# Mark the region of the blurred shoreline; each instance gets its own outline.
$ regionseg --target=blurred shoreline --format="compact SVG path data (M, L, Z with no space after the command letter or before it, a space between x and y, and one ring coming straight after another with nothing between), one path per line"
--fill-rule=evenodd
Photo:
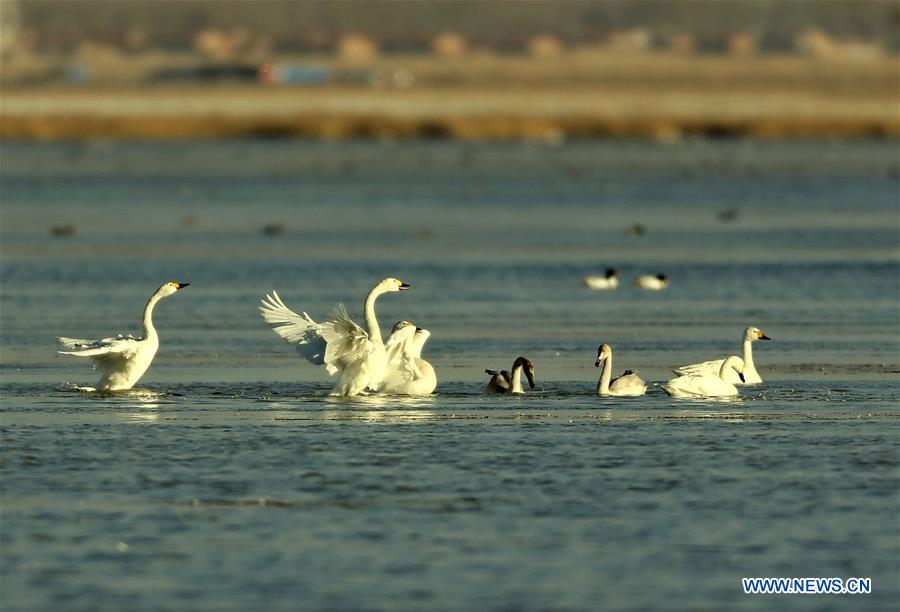
M378 78L366 83L278 84L239 82L130 84L124 83L6 84L0 96L0 138L14 140L117 138L152 139L251 137L298 137L322 139L375 138L446 138L468 140L556 140L599 137L645 137L668 142L686 136L789 138L822 137L900 137L898 57L892 56L865 62L827 62L806 58L771 57L739 58L655 57L646 55L592 58L564 63L502 58L483 62L452 62L417 58L381 60L368 68Z

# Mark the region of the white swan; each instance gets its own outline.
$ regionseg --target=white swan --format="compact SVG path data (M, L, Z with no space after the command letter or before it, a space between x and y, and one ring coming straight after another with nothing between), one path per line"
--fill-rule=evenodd
M662 386L666 393L675 398L693 398L726 397L738 396L739 392L735 385L725 380L728 370L733 370L738 373L739 378L743 376L739 369L741 365L739 358L733 356L723 361L718 375L706 372L683 375L670 380Z
M159 338L152 321L152 313L155 306L160 300L175 293L180 289L189 285L189 283L169 282L159 287L150 297L143 312L143 337L135 339L132 335L112 337L98 340L89 340L61 337L56 338L67 350L57 352L60 354L87 357L92 361L94 368L103 372L95 390L110 391L131 389L149 368L159 347ZM84 390L94 390L85 386Z
M593 275L584 277L583 281L585 286L591 289L600 290L615 289L618 287L619 281L616 270L608 267L605 276Z
M598 348L598 352L595 364L598 368L603 362L603 369L596 388L597 395L604 396L640 396L646 394L647 384L631 370L626 370L623 375L611 381L612 361L612 350L609 344L601 344Z
M521 377L524 370L530 388L535 388L534 380L535 368L531 361L523 357L518 357L514 362L511 371L504 370L499 372L494 370L486 369L485 373L492 375L484 391L489 394L524 394L524 390L522 386Z
M750 385L763 383L755 367L752 352L752 343L757 340L771 340L768 336L756 327L747 327L743 335L743 358L732 356L740 361L739 371L743 376L743 381L737 374L729 368L726 372L725 380L734 384L743 384ZM719 372L725 359L718 359L674 368L673 372L677 374L714 373Z
M331 318L322 323L316 323L307 313L297 314L288 308L275 291L263 299L260 308L261 315L277 334L296 345L307 360L316 365L324 365L330 375L340 374L331 394L351 397L357 395L366 389L379 390L387 362L387 356L374 308L375 300L384 293L406 290L411 286L395 278L386 278L374 286L367 295L364 305L365 316L368 332L351 320L342 304L338 305Z
M637 287L649 290L661 290L667 288L669 285L669 279L664 274L659 274L657 275L641 275L635 279L635 284Z
M388 366L380 389L386 393L400 395L430 395L435 389L437 381L435 372L431 364L421 358L421 352L430 335L429 331L418 327L407 321L402 321L395 324L390 337L385 345L388 358Z

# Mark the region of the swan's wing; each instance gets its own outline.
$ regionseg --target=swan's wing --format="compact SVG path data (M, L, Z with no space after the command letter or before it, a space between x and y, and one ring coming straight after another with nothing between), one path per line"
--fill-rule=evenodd
M610 390L619 393L645 394L646 390L646 383L632 370L626 370L623 375L611 381L609 386Z
M392 334L385 345L387 360L388 373L386 378L396 379L407 382L414 380L421 374L416 364L415 345L416 328L412 326L405 326Z
M71 350L58 351L59 354L87 357L92 361L95 367L102 368L108 368L112 365L122 362L126 362L135 356L139 348L139 340L131 336L120 336L96 340L87 340L59 337L58 341L66 348Z
M339 304L333 313L331 319L319 325L319 332L326 343L324 362L328 371L332 374L347 367L355 362L365 359L374 348L367 332L350 319L343 304Z
M298 314L287 307L275 290L261 300L262 304L259 308L261 315L267 323L273 326L273 331L290 342L296 344L299 352L310 362L317 365L321 365L325 363L326 342L320 333L318 324L305 312Z
M487 385L486 391L496 393L506 393L510 388L510 374L508 370L497 371L486 369L484 372L492 376Z
M672 372L681 375L709 373L718 374L725 360L726 359L718 359L673 368Z

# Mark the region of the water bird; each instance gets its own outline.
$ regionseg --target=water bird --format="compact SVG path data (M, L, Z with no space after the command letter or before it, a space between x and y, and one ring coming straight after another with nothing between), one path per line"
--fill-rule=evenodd
M623 397L644 395L648 385L632 370L625 370L621 376L611 380L612 364L612 347L607 344L601 344L598 348L595 366L599 367L603 364L601 375L598 381L596 391L598 396L619 396Z
M131 389L148 369L159 347L159 338L152 321L152 314L155 306L162 299L189 285L189 283L169 282L159 287L150 297L143 311L143 337L135 339L132 335L112 337L98 340L89 340L61 337L56 338L67 350L57 352L63 355L70 355L89 358L93 364L94 368L102 372L102 376L95 389L85 387L84 390L111 391Z
M583 281L585 286L591 289L599 290L616 289L619 283L618 275L615 269L609 267L606 271L605 276L594 275L584 277Z
M663 290L669 286L669 279L663 274L659 274L655 275L641 275L635 279L635 285L640 288L650 290Z
M669 381L661 386L668 395L675 398L702 398L733 397L739 395L737 387L732 383L725 380L729 370L733 370L742 380L744 375L739 372L741 364L739 358L733 356L724 360L718 373L705 372L682 375Z
M387 365L387 355L374 308L375 302L381 294L410 289L409 285L395 278L386 278L375 285L367 294L364 304L364 314L368 331L364 330L350 318L343 304L339 304L328 320L318 324L305 312L297 314L285 305L275 290L265 296L259 309L264 320L272 326L274 331L288 341L295 344L302 355L313 364L324 365L330 375L338 374L338 379L331 394L349 397L356 396L367 389L379 391Z
M278 223L271 223L265 225L262 229L262 233L267 236L276 236L280 235L284 233L286 228L285 228L284 224Z
M740 377L729 369L726 373L725 380L733 384L743 384L750 385L759 384L763 382L755 367L752 352L752 343L758 340L772 340L761 330L752 326L745 329L742 341L742 353L743 357L731 356L731 359L737 360L740 364L738 370L743 377ZM682 366L673 369L674 373L682 375L700 373L715 373L720 370L725 358Z
M485 369L485 373L492 376L485 389L485 393L494 394L524 394L521 379L523 371L532 390L535 385L534 380L535 368L533 364L529 359L520 356L514 361L511 371L506 370L498 371Z
M391 394L406 395L430 395L435 389L437 382L435 371L429 362L421 358L421 352L430 335L430 331L418 327L407 321L400 321L394 325L391 335L385 345L388 358L388 368L381 386L381 391Z
M52 236L57 237L69 237L73 236L76 232L76 228L74 224L68 223L70 224L56 225L51 227L51 232Z

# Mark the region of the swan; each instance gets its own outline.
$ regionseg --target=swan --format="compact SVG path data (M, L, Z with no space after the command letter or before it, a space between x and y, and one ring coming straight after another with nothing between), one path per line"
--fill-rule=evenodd
M430 395L435 389L437 381L435 372L431 364L421 358L421 352L430 335L429 331L418 327L407 321L400 321L394 325L391 335L385 345L388 358L388 366L381 388L384 393L403 395Z
M669 285L669 279L664 274L659 274L657 275L641 275L635 279L635 285L640 288L651 290L661 290L667 288Z
M519 357L514 361L511 371L504 370L499 372L494 370L486 369L485 373L492 375L484 391L490 394L524 394L521 379L522 372L524 371L529 384L530 388L534 388L534 378L535 368L531 361L523 357Z
M741 362L739 358L732 356L723 361L718 374L707 372L688 374L677 377L670 380L662 386L666 393L675 398L733 397L739 395L737 387L724 379L730 370L734 370L740 378L744 378L740 371Z
M89 391L114 391L131 389L149 368L159 347L159 338L152 321L152 314L155 306L162 299L189 285L189 283L169 282L159 287L150 297L143 311L143 337L135 338L131 335L92 340L58 337L58 341L66 350L57 351L59 354L90 358L94 368L102 372L102 376L95 389L87 387L81 389Z
M604 396L640 396L646 394L647 384L631 370L626 370L622 376L610 381L612 368L612 350L609 344L601 344L598 349L595 366L599 367L603 362L603 369L596 388L597 395Z
M322 323L317 323L305 312L298 314L289 309L274 290L264 298L259 309L264 320L271 325L276 333L297 346L302 355L313 364L324 365L330 375L338 374L338 379L331 394L349 397L355 396L367 389L379 390L387 363L387 357L374 307L376 299L384 293L408 290L411 286L395 278L386 278L374 286L367 295L364 305L365 318L368 332L355 323L349 316L343 304L339 304L329 319Z
M612 289L617 289L619 281L617 273L615 269L607 268L605 276L594 275L584 277L583 281L585 286L591 289L601 290Z
M743 336L743 358L732 356L740 362L739 371L743 376L742 380L731 368L727 370L724 380L736 384L743 384L750 385L763 383L755 367L752 352L752 343L757 340L771 340L761 329L752 326L745 329ZM673 372L680 375L706 372L713 373L719 372L725 359L718 359L674 368Z

